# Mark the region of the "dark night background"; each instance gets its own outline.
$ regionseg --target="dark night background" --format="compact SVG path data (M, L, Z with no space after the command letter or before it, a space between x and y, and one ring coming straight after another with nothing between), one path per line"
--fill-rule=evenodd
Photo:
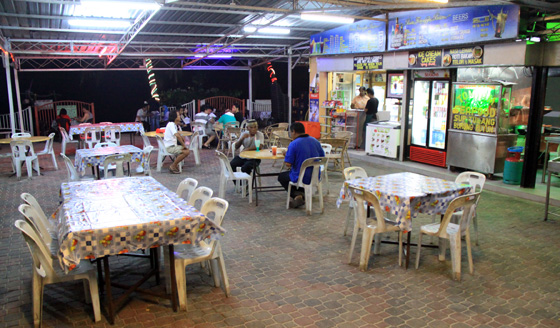
M70 72L19 72L20 91L22 95L22 108L26 107L25 99L29 98L28 94L36 94L36 99L75 100L94 103L95 109L96 122L108 121L121 122L134 121L137 109L141 107L144 100L150 100L150 90L146 71L72 71ZM218 95L227 96L239 95L243 99L248 99L248 71L212 71L190 70L162 71L155 71L158 90L160 95L167 90L179 88L186 89L196 85L205 89L216 88L220 90ZM253 99L270 99L270 81L265 65L253 68ZM307 94L309 83L308 66L295 67L292 73L292 94L295 99L303 92ZM277 78L283 92L287 94L288 72L286 63L273 63ZM5 70L0 78L0 114L9 113ZM14 110L17 111L15 89L13 86ZM196 100L205 98L196 96ZM14 78L12 69L12 82Z

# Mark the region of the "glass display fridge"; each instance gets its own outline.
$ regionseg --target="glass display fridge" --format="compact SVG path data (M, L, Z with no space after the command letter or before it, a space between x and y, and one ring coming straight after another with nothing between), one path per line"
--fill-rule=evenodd
M447 166L459 167L484 173L491 174L503 172L508 147L516 146L517 135L509 132L509 116L511 92L511 86L507 86L497 83L453 83L453 87L451 119L448 140L449 145L448 149Z
M448 80L422 80L418 79L414 81L413 96L411 136L410 160L445 167L446 165L446 139L450 81Z

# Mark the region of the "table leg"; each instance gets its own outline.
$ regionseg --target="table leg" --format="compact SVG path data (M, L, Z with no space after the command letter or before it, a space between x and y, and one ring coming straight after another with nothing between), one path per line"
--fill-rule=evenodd
M546 194L545 207L545 214L544 221L547 221L548 217L548 213L550 196L550 192L551 176L551 172L548 173L548 178ZM543 174L544 176L544 173Z
M153 262L153 267L156 271L155 272L156 278L156 282L159 286L160 282L159 262L158 254L159 252L159 248L151 248L150 250L151 256L152 254L151 259Z
M171 298L172 308L174 312L177 312L177 293L176 276L174 260L174 246L175 245L171 244L167 247L169 247L169 257L170 269L171 291Z
M410 251L411 235L411 231L407 232L407 239L406 252L406 256L405 269L408 269L410 258Z
M549 141L546 141L545 155L544 159L542 176L541 183L544 183L545 181L546 174L547 170L549 145Z
M108 256L104 256L106 257L103 257L103 263L105 274L105 279L106 299L108 316L108 320L111 325L115 324L114 323L115 311L113 301L111 288L110 269L108 260Z
M258 205L258 190L256 182L257 177L255 176L257 175L256 168L256 161L254 161L253 164L253 169L252 174L253 172L252 183L252 187L255 192L255 203L257 207Z

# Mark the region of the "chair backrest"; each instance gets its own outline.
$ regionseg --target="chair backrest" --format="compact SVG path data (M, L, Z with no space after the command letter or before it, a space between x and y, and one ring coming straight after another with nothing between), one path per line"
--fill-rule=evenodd
M241 134L242 133L241 128L233 126L226 126L225 130L227 139L231 140L235 140L239 138Z
M353 132L349 131L336 131L332 133L333 138L339 139L343 139L350 140L353 134Z
M321 143L321 146L325 154L325 155L330 154L332 150L332 146L329 144Z
M111 127L107 127L104 129L104 133L105 141L111 141L116 143L120 143L121 135L121 127L119 126L109 126Z
M150 160L151 152L153 151L154 147L151 145L144 147L143 151L144 155L143 168L144 166L145 173L148 173L151 177Z
M276 139L276 144L278 147L287 148L292 141L292 139L290 138L286 138L280 137Z
M156 139L158 146L159 151L164 153L168 153L166 151L166 148L162 138L161 137L156 135Z
M278 127L280 128L284 128L282 129L287 130L289 127L289 123L284 122L282 123L278 123Z
M328 159L324 157L313 157L307 159L301 164L298 181L298 187L303 187L303 180L305 173L308 168L312 168L312 177L310 183L312 185L317 185L319 181L320 165L326 165Z
M94 149L98 148L109 147L117 147L118 145L116 143L112 142L99 142L101 143L97 143L94 147Z
M481 192L483 188L485 183L486 177L485 175L477 172L462 172L462 173L458 175L455 181L456 183L461 184L467 184L472 185L474 189L470 193Z
M180 183L178 187L177 188L176 192L179 197L187 199L192 195L198 184L198 181L192 178L187 178L180 182ZM188 192L186 196L187 197L183 197L183 193L186 191Z
M247 129L247 121L249 120L243 120L240 126L240 127L242 131L246 131Z
M290 138L289 133L288 131L283 130L280 130L276 131L272 131L272 135L279 138Z
M63 127L59 127L59 130L61 134L63 141L63 142L67 142L73 140L69 135L67 131Z
M238 121L232 121L234 122L229 122L225 123L224 128L225 129L227 129L228 127L232 128L230 127L236 128L240 128L240 125Z
M10 146L12 151L12 157L14 158L18 158L22 160L26 158L27 157L36 157L33 146L31 141L27 140L15 140L10 142Z
M60 155L63 159L67 169L68 176L68 180L71 181L79 181L80 179L79 173L77 171L73 163L72 162L65 154L61 153Z
M197 131L202 135L204 136L205 134L206 123L194 122L193 123L192 121L191 126L193 132Z
M52 242L52 238L48 230L48 222L43 221L43 219L39 213L31 205L27 204L19 204L18 210L32 225L37 231L42 239L47 245Z
M213 197L205 202L200 211L204 215L209 218L217 224L222 225L223 220L229 205L228 201L221 198Z
M200 143L199 136L199 131L195 131L191 137L190 139L189 150L198 150L199 146L199 141Z
M16 228L20 230L31 253L33 261L34 270L43 278L56 276L52 264L49 248L43 241L34 228L27 222L23 220L17 220L15 223Z
M456 210L462 207L462 215L459 223L462 232L470 226L470 222L475 213L477 203L481 193L479 192L457 197L449 203L448 207L445 212L438 231L437 234L439 236L443 235L447 231L447 227L450 222L451 218Z
M374 208L375 219L377 223L378 231L386 231L386 226L383 212L379 203L379 201L375 194L374 194L369 191L353 187L349 187L349 191L350 190L358 206L354 206L356 213L355 218L359 221L359 225L363 228L367 226L367 215L366 211L364 207L364 202L368 203Z
M110 155L105 158L103 163L104 169L104 176L106 179L108 175L109 165L112 164L116 165L115 172L115 177L124 177L124 171L123 166L126 162L130 165L132 155L129 153L125 153L123 154L116 154ZM129 166L128 177L131 173Z
M44 222L46 222L47 226L51 226L50 225L47 220L48 220L47 216L46 215L38 202L34 196L28 193L25 192L20 194L20 198L26 203L35 209L35 210Z
M216 154L218 157L220 163L221 169L221 174L225 176L226 178L233 177L234 175L229 161L226 155L221 152L216 150Z
M190 196L188 201L188 205L195 207L196 209L200 211L205 203L212 197L213 193L212 189L211 189L207 187L199 187L194 190Z
M343 172L345 181L346 180L351 180L363 178L367 178L368 176L367 172L362 168L360 167L355 166L351 167L345 168Z
M148 137L143 133L141 135L143 141L144 147L144 148L150 145L151 145L151 143Z
M101 129L97 127L87 127L84 132L85 136L85 141L89 148L93 148L93 145L98 143L100 140L101 133Z
M11 136L11 138L16 138L27 137L31 137L31 134L29 133L13 133Z
M45 146L43 152L46 153L52 153L53 151L53 144L55 133L53 132L54 133L50 133L48 137L49 139L46 141Z
M320 140L323 143L330 144L332 147L331 154L339 154L341 157L344 151L345 151L348 140L343 138L324 138Z

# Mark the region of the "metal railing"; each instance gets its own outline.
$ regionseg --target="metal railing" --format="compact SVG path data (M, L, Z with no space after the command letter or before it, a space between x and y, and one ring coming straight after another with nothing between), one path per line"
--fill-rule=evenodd
M186 108L188 117L193 121L196 113L196 105L197 101L193 99L192 101L181 105L181 108L185 107Z
M34 136L33 125L33 109L29 106L22 110L23 126L20 122L18 112L14 113L15 125L16 132L25 132L30 133ZM0 130L4 131L11 130L10 118L10 114L0 114Z
M249 110L250 112L250 117L256 119L261 119L270 118L271 112L271 103L255 101L256 102L249 102L248 100L248 104L250 104Z

